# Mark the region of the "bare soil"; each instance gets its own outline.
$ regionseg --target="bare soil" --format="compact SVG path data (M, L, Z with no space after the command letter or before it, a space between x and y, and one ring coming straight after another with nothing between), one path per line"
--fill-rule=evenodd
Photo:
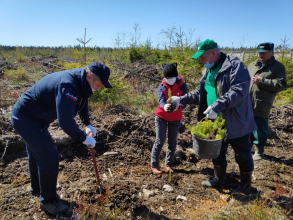
M287 194L283 195L282 201L278 201L285 209L285 205L292 207L292 200L289 194L292 190L293 152L292 154L293 105L274 107L270 118L270 131L268 145L265 149L265 159L255 164L255 168L253 176L253 191L249 196L233 194L230 189L236 188L239 182L239 168L235 161L233 151L230 147L227 157L228 163L228 173L226 183L223 189L209 189L201 186L200 182L213 177L213 166L211 160L199 159L193 154L191 135L185 128L184 124L195 124L197 109L193 108L191 112L184 113L178 141L174 170L171 183L168 182L169 176L165 171L162 175L153 175L150 169L150 157L152 146L155 140L154 115L132 115L117 107L106 113L99 118L92 118L93 125L99 130L95 149L98 167L104 187L108 188L110 196L106 205L112 209L120 208L128 218L173 219L209 219L213 213L218 214L230 208L235 200L244 203L252 201L262 192L268 195L272 195L278 182L287 189ZM0 165L0 213L1 219L43 219L52 218L39 209L38 198L32 196L29 191L30 187L25 146L19 135L14 132L9 119L1 116L1 123L0 154L2 161ZM97 184L90 152L83 144L73 141L59 128L57 122L51 125L50 130L60 154L60 160L58 184L58 193L62 199L69 202L78 201L82 198L84 203L96 203L98 198L95 192ZM154 194L148 198L144 198L143 189L154 190ZM167 183L175 189L173 193L164 192L163 187ZM164 169L165 148L161 154L161 168ZM187 201L175 200L178 195L186 196ZM107 152L117 152L117 155L102 155Z
M273 198L275 203L288 211L288 218L292 218L293 214L289 211L293 206L293 200L291 195L293 186L293 151L293 104L272 108L269 124L269 137L268 144L265 149L265 159L256 163L253 175L253 189L250 195L236 194L230 190L238 186L240 178L238 165L235 161L233 149L229 148L227 156L228 165L226 182L223 188L219 189L204 188L200 185L202 181L213 177L213 168L212 161L198 158L194 153L192 147L192 138L190 132L184 128L186 124L196 125L197 106L188 106L184 113L181 127L179 131L177 150L175 156L174 173L169 183L169 174L164 171L165 145L160 157L163 175L153 175L150 168L150 160L152 147L155 140L155 131L154 114L140 115L134 115L118 106L104 113L98 118L92 115L92 123L98 130L97 143L95 149L98 168L104 186L108 191L109 196L105 206L112 210L121 210L122 219L210 219L213 214L220 214L236 206L254 201L262 192ZM11 102L15 102L20 94L29 88L34 82L24 85L11 85L1 82L0 93L2 102L0 112L0 219L56 219L40 210L38 199L30 194L30 180L28 174L27 156L24 142L11 126L9 116L11 109L9 101L3 102L4 97L12 97ZM49 128L60 155L59 173L57 187L59 196L65 203L72 204L76 203L91 204L98 204L100 196L96 194L97 183L90 150L84 145L72 139L60 129L56 120ZM175 189L172 193L164 191L163 187L166 183ZM185 196L187 200L183 201L176 199L178 195ZM151 196L145 196L144 189L152 191ZM157 76L149 74L140 74L153 78ZM81 122L76 118L79 125L83 129ZM132 73L128 71L128 75L133 78ZM13 91L9 90L13 86Z

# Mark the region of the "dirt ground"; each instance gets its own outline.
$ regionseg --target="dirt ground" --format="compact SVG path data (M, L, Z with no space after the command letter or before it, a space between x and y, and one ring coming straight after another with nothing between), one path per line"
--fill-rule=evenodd
M161 175L153 175L150 169L150 157L152 146L155 140L154 115L132 115L117 107L106 113L99 118L92 118L93 124L98 130L97 144L95 148L97 163L104 187L109 189L109 200L106 204L107 208L123 210L124 215L134 219L209 219L212 214L222 213L241 202L242 204L254 200L261 192L271 196L276 189L276 184L280 182L287 191L282 197L282 201L275 200L283 206L292 206L292 200L291 196L293 180L292 174L293 158L292 148L293 144L293 105L272 108L270 120L270 128L268 145L265 149L265 159L255 164L252 184L254 188L251 194L247 196L232 193L230 189L238 187L239 179L239 169L234 158L233 151L230 147L227 157L228 167L226 183L223 189L208 189L201 186L201 181L211 178L213 174L213 168L212 161L196 157L193 152L191 134L185 129L184 124L195 124L197 108L186 109L180 130L173 174L171 183L168 182L170 176L165 172ZM29 193L30 185L28 173L27 158L24 142L13 130L10 124L10 119L1 115L0 120L1 135L0 140L0 219L49 219L53 218L40 210L38 200ZM58 193L62 200L70 202L82 201L88 204L96 204L99 197L95 192L96 188L96 179L91 155L86 146L71 139L58 127L58 122L51 124L50 131L60 153L60 159L58 183ZM166 183L174 188L174 192L167 192L162 188ZM164 168L165 146L161 154L161 168ZM187 200L183 201L176 199L178 195L185 196ZM117 152L113 155L103 155L107 152ZM146 190L150 190L150 195L145 195ZM5 113L9 112L9 108L1 111Z
M107 201L104 205L105 209L120 211L121 219L210 219L213 214L220 214L254 200L261 194L265 194L274 199L274 203L289 211L288 217L293 219L293 215L289 210L293 207L292 190L293 179L292 175L293 169L293 104L272 108L269 124L269 137L268 144L265 149L265 159L255 164L252 183L253 189L250 195L236 194L230 190L238 186L240 178L238 165L235 161L233 149L229 148L227 156L228 164L226 182L222 189L209 189L201 186L202 181L213 177L213 166L211 160L201 159L194 154L191 133L184 128L186 124L196 125L197 106L188 106L184 111L182 125L179 131L177 150L175 154L174 172L169 183L169 174L164 171L164 161L166 149L166 143L161 153L160 160L163 175L153 175L150 168L150 160L152 147L155 140L155 131L154 114L134 115L118 106L109 110L98 118L91 116L91 122L98 130L97 143L95 149L98 168L104 186L107 190ZM19 95L32 86L35 82L30 82L25 85L11 85L3 80L0 84L0 138L0 219L56 219L40 210L38 199L30 194L30 180L28 174L27 156L24 142L11 126L9 116L11 105L17 100ZM59 173L57 187L57 193L65 204L83 204L84 207L101 203L101 197L96 194L97 183L90 150L83 144L75 141L65 134L55 121L49 128L56 146L60 154ZM57 65L56 58L48 57L37 61L42 63L45 73L53 72L52 65ZM8 63L4 60L0 62L0 73L5 68L17 68L12 64ZM173 187L174 192L166 192L163 188L164 184ZM141 73L142 77L155 78L155 75ZM132 71L125 72L129 78L133 77ZM73 214L66 219L76 219L77 214ZM76 118L81 129L83 129L81 122ZM186 197L178 200L178 195ZM158 72L154 66L152 72ZM139 71L145 71L138 66Z

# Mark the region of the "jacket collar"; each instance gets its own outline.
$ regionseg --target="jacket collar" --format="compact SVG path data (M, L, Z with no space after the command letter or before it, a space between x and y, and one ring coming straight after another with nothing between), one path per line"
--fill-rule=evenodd
M273 65L274 61L275 63L275 58L273 55L270 59L265 62L263 66L266 66ZM255 66L260 66L260 62L261 63L258 59L256 62L255 60Z
M220 68L219 73L222 72L223 72L232 67L231 63L230 56L226 54L221 52L222 54L222 61L223 63L221 69Z
M93 94L91 87L91 86L88 81L87 82L85 68L81 68L80 74L80 78L81 86L82 90L86 97L91 97Z

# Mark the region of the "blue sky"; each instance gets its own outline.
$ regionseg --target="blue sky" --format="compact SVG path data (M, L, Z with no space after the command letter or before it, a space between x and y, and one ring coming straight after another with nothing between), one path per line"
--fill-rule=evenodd
M66 0L52 0L48 1L40 0L0 0L0 45L37 46L71 46L79 44L75 38L83 38L85 28L87 28L87 37L92 39L87 46L114 47L114 40L119 32L133 32L133 26L137 23L141 29L141 37L139 41L143 42L149 37L154 46L165 40L160 34L161 30L169 28L174 25L186 32L190 29L195 29L193 40L213 39L221 46L238 47L242 44L247 47L254 46L262 42L272 42L279 45L286 34L289 39L288 44L293 45L293 0L203 0L184 0L178 1L168 0L149 0L145 1L139 0Z

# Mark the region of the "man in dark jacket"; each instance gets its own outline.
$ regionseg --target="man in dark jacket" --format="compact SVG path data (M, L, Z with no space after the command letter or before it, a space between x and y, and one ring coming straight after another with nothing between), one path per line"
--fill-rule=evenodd
M48 129L50 123L57 119L60 127L71 137L76 140L82 142L90 147L94 147L96 142L94 137L86 136L92 133L95 137L96 133L96 129L91 126L88 109L88 98L92 96L92 89L99 91L101 87L112 88L108 81L110 74L109 68L104 64L98 62L94 62L87 67L53 73L46 76L39 81L27 91L25 92L14 106L11 115L11 122L13 127L25 141L28 157L28 162L31 185L31 194L40 197L40 208L53 214L63 214L69 211L69 207L60 202L56 193L56 188L59 164L59 155ZM73 118L78 114L85 126L86 134L80 129Z
M241 178L241 182L239 186L236 190L239 192L248 193L251 188L251 180L254 167L251 151L251 143L250 138L251 132L256 129L249 93L250 77L246 67L237 57L230 56L221 52L217 47L217 43L212 40L207 39L199 44L198 52L192 58L194 59L199 58L206 68L202 73L202 77L200 80L200 84L193 92L180 97L172 97L171 103L194 104L199 104L198 115L198 121L202 121L206 114L208 118L215 119L220 112L225 120L226 136L222 144L219 157L213 160L215 177L209 181L203 181L202 185L208 187L219 187L223 185L225 177L227 164L226 157L226 152L230 143L235 153L235 157L240 169Z
M277 93L285 89L287 84L286 73L284 65L277 61L274 56L274 43L260 43L258 47L259 59L252 63L248 66L248 70L252 79L250 86L250 94L252 102L254 116L257 127L257 130L253 131L252 136L253 143L255 144L255 153L253 156L254 161L260 160L264 158L264 146L266 145L268 134L268 122L271 109L275 98Z

